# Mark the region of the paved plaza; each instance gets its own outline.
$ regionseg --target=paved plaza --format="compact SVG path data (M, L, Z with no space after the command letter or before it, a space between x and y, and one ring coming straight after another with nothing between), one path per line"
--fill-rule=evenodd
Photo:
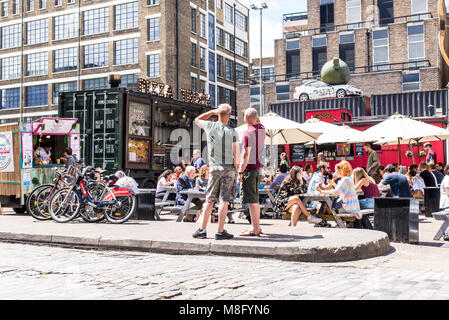
M432 241L433 236L439 226L433 219L420 218L420 245L391 243L391 250L386 254L373 258L347 262L313 263L254 257L238 257L208 254L192 255L175 255L127 250L109 250L68 248L46 245L0 242L0 299L235 299L239 300L266 299L417 299L449 299L449 243L444 241ZM45 229L52 225L62 228L69 226L51 221L35 222L28 216L5 215L0 217L0 229L4 230L8 220L15 219L17 225L25 219L35 228ZM270 230L269 223L276 223L278 228L284 228L299 235L317 230L303 221L298 228L287 228L288 220L263 220L262 229ZM90 225L75 222L71 224L89 228L121 228L130 231L133 223L117 226L105 224ZM177 223L180 227L190 232L196 227L194 223ZM248 225L239 219L233 230L242 230ZM145 221L149 224L169 225L171 222L159 222ZM217 224L212 224L209 237L213 236Z

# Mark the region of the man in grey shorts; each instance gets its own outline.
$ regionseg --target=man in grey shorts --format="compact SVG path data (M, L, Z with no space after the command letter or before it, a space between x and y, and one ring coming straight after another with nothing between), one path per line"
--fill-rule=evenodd
M219 240L226 239L232 239L233 235L229 234L224 228L225 221L228 210L228 203L235 199L236 191L237 170L238 166L237 159L238 137L236 131L228 125L231 113L231 106L227 104L221 104L217 109L205 113L199 116L195 119L195 123L204 130L207 136L207 141L210 170L210 176L206 190L206 202L203 208L203 220L202 227L193 234L193 238L199 238L203 239L207 237L206 229L208 221L215 203L220 201L218 212L218 231L215 235L215 239ZM218 122L206 121L212 116L218 116Z

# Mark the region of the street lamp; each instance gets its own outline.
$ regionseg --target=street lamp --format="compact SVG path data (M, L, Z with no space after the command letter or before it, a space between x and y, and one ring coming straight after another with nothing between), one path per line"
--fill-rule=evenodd
M260 60L259 64L260 70L259 78L260 90L260 103L261 109L260 107L261 114L259 115L263 116L264 114L264 104L262 99L263 97L262 93L263 89L262 76L262 13L263 9L268 9L268 7L266 3L261 3L261 7L259 7L253 4L250 7L251 9L260 11Z

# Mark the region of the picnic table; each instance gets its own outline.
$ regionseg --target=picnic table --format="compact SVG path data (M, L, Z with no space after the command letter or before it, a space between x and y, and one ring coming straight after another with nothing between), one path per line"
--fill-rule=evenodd
M267 202L266 200L264 204L261 204L261 208L262 208L261 214L267 214L267 212L269 209L273 209L274 204L275 200L276 189L268 188L262 188L264 189L259 189L259 195L264 195L268 196ZM275 215L276 214L273 214L273 218Z
M445 211L433 212L432 214L436 221L437 220L443 221L443 222L440 228L437 232L434 237L434 240L440 240L440 239L445 233L445 232L449 226L449 210L443 210Z
M182 222L185 215L188 214L196 214L198 210L193 210L189 209L191 203L193 199L197 198L201 200L205 200L206 198L206 192L204 191L197 190L193 189L189 189L191 190L186 190L179 192L182 194L187 194L187 199L185 202L184 206L181 207L179 217L178 215L177 222Z
M164 196L162 200L159 201L161 202L167 202L168 200L169 195L173 193L176 193L176 187L174 186L166 186L168 187L164 187L165 191L165 192Z
M347 215L349 214L344 214L344 215L336 213L332 206L333 200L338 196L328 195L330 194L311 193L308 193L304 194L300 194L299 196L302 200L306 208L308 203L314 201L318 201L322 203L326 203L332 214L333 218L339 228L346 228L346 224L343 222L342 217Z

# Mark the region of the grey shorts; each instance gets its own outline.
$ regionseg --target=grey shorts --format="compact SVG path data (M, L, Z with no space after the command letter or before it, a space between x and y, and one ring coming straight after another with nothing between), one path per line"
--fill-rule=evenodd
M235 200L236 194L236 185L237 173L233 166L210 165L210 176L208 180L208 184L206 190L206 201L215 203L220 201L231 202Z

